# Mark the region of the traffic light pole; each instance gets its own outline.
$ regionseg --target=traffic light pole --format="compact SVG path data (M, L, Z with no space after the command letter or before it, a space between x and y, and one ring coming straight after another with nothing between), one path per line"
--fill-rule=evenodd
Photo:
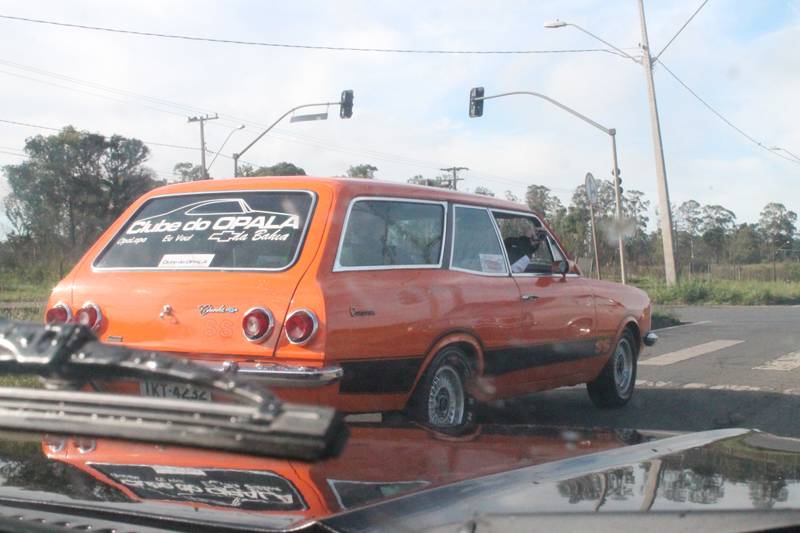
M618 224L618 239L621 281L624 285L626 281L623 235L622 234L622 198L621 194L616 141L616 130L612 128L607 128L573 109L543 94L530 91L517 91L487 96L477 96L481 92L475 92L474 88L471 94L471 110L473 101L475 102L515 95L526 95L538 97L569 113L605 133L611 137L612 145L612 152L613 168L612 170L616 204L616 216ZM473 116L482 116L482 107L479 114Z
M618 167L616 137L616 130L612 128L607 131L611 137L613 165L612 171L615 195L616 211L617 220L620 222L620 226L617 230L618 234L617 238L618 242L620 265L620 274L622 283L626 285L627 281L625 263L624 244L622 234L622 204L620 171Z

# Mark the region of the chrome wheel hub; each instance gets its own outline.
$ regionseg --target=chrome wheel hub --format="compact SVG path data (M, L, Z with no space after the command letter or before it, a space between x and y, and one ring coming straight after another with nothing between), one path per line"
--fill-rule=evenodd
M619 396L624 398L629 396L634 369L634 362L633 351L627 339L623 338L618 345L614 354L614 380L617 392Z
M437 370L432 381L428 401L428 418L432 426L441 427L448 427L460 424L463 420L465 409L465 396L460 375L454 368L448 365L444 365Z

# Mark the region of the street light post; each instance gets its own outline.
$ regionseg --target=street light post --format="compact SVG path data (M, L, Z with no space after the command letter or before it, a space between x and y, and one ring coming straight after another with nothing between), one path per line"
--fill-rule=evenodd
M671 207L669 200L665 162L655 91L652 68L653 60L650 53L643 2L643 0L638 0L642 40L641 46L643 58L639 59L576 24L566 22L558 20L544 24L545 28L561 28L567 26L571 26L610 47L616 54L641 64L644 68L648 89L648 97L658 185L660 227L662 236L665 270L666 285L674 285L677 281L677 270L674 252Z
M208 171L214 163L224 147L230 139L235 132L245 128L245 125L241 125L237 127L232 129L231 130L212 159L208 166L206 170Z
M349 118L352 116L353 94L352 90L346 90L342 92L341 100L334 102L325 102L305 104L293 107L280 116L243 149L239 152L233 154L234 166L234 177L238 177L239 171L239 167L238 162L241 156L245 153L271 130L285 118L297 110L311 107L332 106L340 106L340 114L341 118ZM317 119L323 118L321 117L314 117Z
M544 100L569 113L605 133L611 137L613 170L616 208L616 216L618 224L618 242L620 266L620 277L623 284L627 282L625 266L624 247L622 232L622 201L620 189L619 173L616 140L616 130L613 128L607 128L586 116L554 99L540 93L529 91L516 91L487 96L476 96L482 93L482 87L480 92L475 92L475 88L471 94L471 101L477 102L481 102L486 100L516 95L527 95L536 97ZM480 112L482 115L482 108Z

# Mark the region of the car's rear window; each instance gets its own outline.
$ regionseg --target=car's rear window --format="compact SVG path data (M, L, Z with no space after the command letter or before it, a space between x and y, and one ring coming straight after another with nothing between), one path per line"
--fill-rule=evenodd
M94 268L194 270L281 270L290 266L299 254L314 202L314 196L308 191L248 191L204 194L192 194L156 197L146 202L126 224L94 262Z

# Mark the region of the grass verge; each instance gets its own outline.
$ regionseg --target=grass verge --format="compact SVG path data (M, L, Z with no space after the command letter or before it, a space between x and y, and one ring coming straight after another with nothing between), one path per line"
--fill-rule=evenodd
M800 282L768 282L734 281L721 280L717 281L688 280L671 287L651 279L640 279L635 281L637 286L648 292L652 301L657 304L683 304L700 305L707 304L730 305L789 305L800 304Z

